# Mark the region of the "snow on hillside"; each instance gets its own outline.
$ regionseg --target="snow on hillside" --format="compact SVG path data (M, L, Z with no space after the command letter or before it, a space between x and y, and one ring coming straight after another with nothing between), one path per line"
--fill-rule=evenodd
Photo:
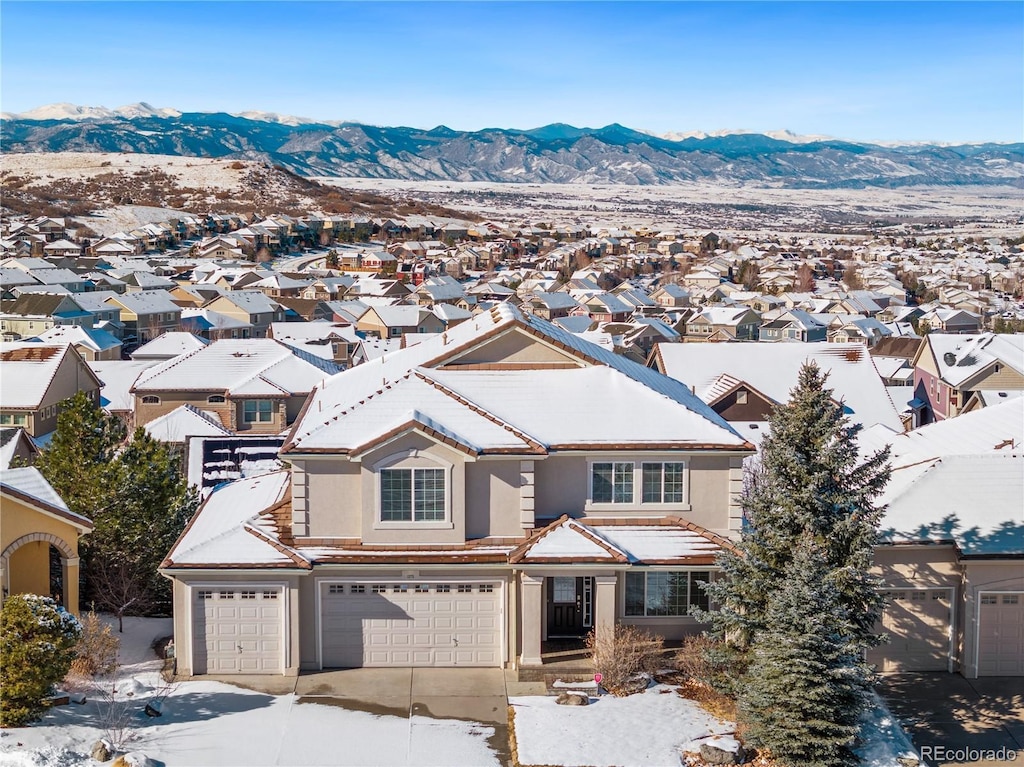
M56 153L3 154L2 171L15 175L32 175L46 179L89 180L101 175L119 171L130 173L156 168L177 176L181 185L218 191L229 191L240 187L248 167L233 160L200 158L150 154L60 152Z
M144 102L123 106L113 109L103 107L79 106L64 102L42 106L19 114L4 113L2 119L48 120L100 120L117 118L158 117L179 117L181 112L172 108L156 108Z

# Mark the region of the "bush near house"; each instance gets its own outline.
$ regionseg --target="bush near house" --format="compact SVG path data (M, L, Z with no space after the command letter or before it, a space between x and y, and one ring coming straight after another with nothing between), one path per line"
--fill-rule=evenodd
M23 726L37 719L47 708L47 698L52 694L54 687L67 673L75 656L75 645L81 633L80 625L74 616L60 608L52 598L23 594L7 597L0 612L0 727L14 727Z
M591 631L586 640L587 647L592 653L592 662L596 671L603 675L601 685L615 696L624 696L644 690L650 678L661 666L664 646L663 638L633 626L625 625L616 625L613 632L603 632Z

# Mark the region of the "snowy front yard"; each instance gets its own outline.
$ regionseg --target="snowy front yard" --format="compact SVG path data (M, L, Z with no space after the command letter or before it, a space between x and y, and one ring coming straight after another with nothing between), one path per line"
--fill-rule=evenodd
M298 701L295 695L272 696L212 681L189 681L175 684L169 691L160 689L159 663L149 646L155 638L171 634L170 620L130 619L126 623L119 657L122 664L116 697L123 701L131 691L129 708L132 738L124 750L143 754L167 767L261 767L265 765L361 767L487 767L501 764L487 740L495 734L494 728L476 723L418 716L405 717L383 716L326 705ZM83 705L70 704L54 708L33 726L0 730L0 766L9 767L90 767L98 764L89 757L92 744L107 735L103 724L105 704L93 698ZM147 699L166 691L160 718L150 718L143 712Z

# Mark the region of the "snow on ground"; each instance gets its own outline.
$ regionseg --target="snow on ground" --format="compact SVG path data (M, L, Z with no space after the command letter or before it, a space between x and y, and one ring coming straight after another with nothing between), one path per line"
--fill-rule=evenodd
M175 215L175 211L167 208L136 205L122 205L103 209L99 214L75 219L78 223L87 226L101 236L109 236L119 232L127 232L151 223L163 223Z
M288 765L354 767L388 767L399 764L414 767L497 767L500 763L487 741L496 733L493 727L470 722L415 716L408 718L378 715L315 703L299 702L295 695L272 696L213 681L181 681L167 689L158 672L161 663L149 649L154 639L170 634L170 619L127 618L120 656L122 664L115 699L128 710L134 736L124 750L142 753L168 767L260 767L264 765ZM31 727L0 730L0 765L6 767L94 767L89 755L93 743L107 734L102 723L109 706L94 696L83 705L66 705L53 709ZM162 697L162 716L152 719L143 712L146 702Z
M38 176L44 181L58 179L87 180L103 174L121 171L129 173L156 168L178 177L182 186L220 190L232 190L240 187L249 165L245 164L240 168L231 168L237 160L150 154L70 152L53 153L4 153L2 170L15 176L27 174Z
M524 765L550 765L602 767L675 767L682 764L681 752L698 752L701 743L711 743L730 750L736 743L731 736L736 724L716 718L693 701L680 697L674 687L658 683L640 694L619 698L608 695L590 699L591 705L578 707L557 705L554 697L517 697L509 700L515 711L514 725L519 762ZM874 695L871 709L862 717L861 741L856 750L862 767L900 767L899 756L915 756L914 746L881 700Z
M591 767L666 767L680 764L680 754L683 747L702 738L734 731L736 725L717 719L693 701L678 696L674 687L658 684L642 693L621 698L607 695L591 699L591 705L578 707L557 705L554 697L515 697L509 700L515 711L516 746L520 763L524 765L587 765Z

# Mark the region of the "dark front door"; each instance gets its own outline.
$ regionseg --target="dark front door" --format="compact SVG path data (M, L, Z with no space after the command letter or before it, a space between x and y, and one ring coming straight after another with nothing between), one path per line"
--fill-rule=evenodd
M547 633L549 638L581 636L584 632L582 616L583 610L583 578L569 576L547 577L548 591Z

